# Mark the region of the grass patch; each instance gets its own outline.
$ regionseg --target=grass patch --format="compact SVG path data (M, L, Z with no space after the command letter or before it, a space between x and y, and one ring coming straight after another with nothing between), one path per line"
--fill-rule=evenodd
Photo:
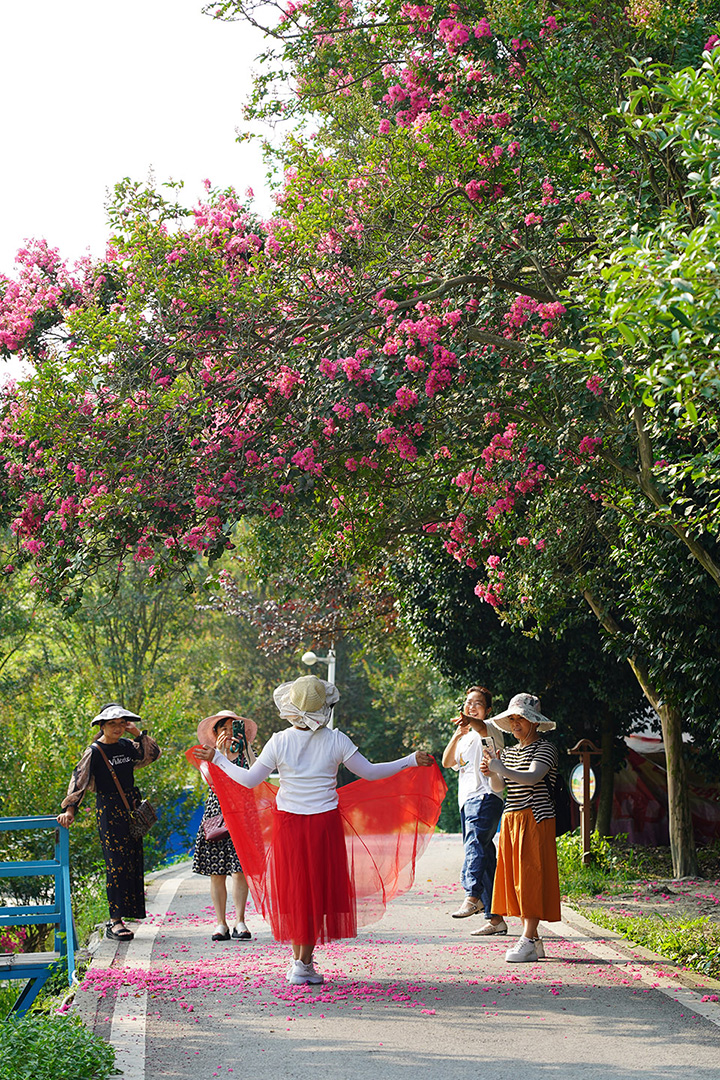
M647 948L686 967L708 976L720 978L720 926L704 916L690 919L668 918L660 915L638 916L619 915L595 909L585 909L583 913L596 924L615 931L630 941Z
M88 1031L79 1019L58 1015L41 1017L30 1014L24 1018L0 1022L0 1080L75 1080L105 1080L119 1071L115 1069L115 1051L108 1043Z

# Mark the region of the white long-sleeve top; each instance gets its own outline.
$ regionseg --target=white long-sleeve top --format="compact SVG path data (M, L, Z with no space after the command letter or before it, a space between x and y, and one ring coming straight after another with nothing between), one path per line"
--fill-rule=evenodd
M276 804L278 809L290 813L304 815L324 813L335 808L338 803L336 783L339 765L343 763L359 777L369 780L382 779L393 775L403 769L418 765L415 752L395 761L373 764L364 757L346 734L336 729L324 727L314 731L290 728L274 734L263 749L254 765L249 769L243 769L230 762L216 750L213 760L231 779L247 788L257 787L275 771L279 774L280 782Z

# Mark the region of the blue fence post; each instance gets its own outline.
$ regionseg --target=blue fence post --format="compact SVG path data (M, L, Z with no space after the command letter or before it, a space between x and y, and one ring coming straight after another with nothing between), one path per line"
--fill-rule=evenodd
M69 986L75 974L75 953L77 941L71 907L69 834L66 828L59 826L55 816L44 815L31 817L0 818L0 832L52 829L54 833L54 858L42 860L3 861L0 865L0 878L44 876L53 877L55 888L53 903L38 905L0 905L0 930L6 927L34 925L50 923L56 926L54 953L0 954L0 980L22 979L26 982L11 1010L16 1015L23 1015L30 1007L58 960L66 957Z

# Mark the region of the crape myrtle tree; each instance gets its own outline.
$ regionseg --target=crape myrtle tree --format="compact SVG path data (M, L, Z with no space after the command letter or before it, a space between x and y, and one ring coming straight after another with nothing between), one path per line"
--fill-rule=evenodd
M4 476L20 558L34 557L53 596L97 563L130 554L154 570L225 550L233 524L248 513L275 517L321 503L331 555L382 546L391 522L408 531L439 517L435 492L454 478L509 417L524 417L547 339L578 338L585 309L561 293L613 222L656 221L678 199L678 168L615 107L645 82L624 74L631 54L652 52L673 65L700 58L708 23L700 14L569 4L562 18L520 3L494 10L380 5L372 12L324 3L289 10L270 31L279 41L279 70L291 83L290 102L268 74L260 81L255 112L311 118L319 130L289 138L281 153L286 169L276 215L260 222L234 193L214 191L190 213L171 198L126 181L108 211L112 235L105 261L70 268L43 242L21 252L18 278L2 284L0 343L34 364L36 378L4 394ZM582 352L570 390L577 410L594 403ZM551 431L573 450L585 435L551 412ZM547 470L528 459L524 486L530 493ZM444 525L468 494L457 486ZM228 4L218 14L244 13Z
M296 123L279 154L285 174L274 215L262 222L235 192L212 189L191 212L176 197L125 181L110 207L111 236L106 259L70 268L43 242L21 253L18 277L1 285L0 343L33 363L36 375L4 393L1 432L4 501L17 547L7 573L29 561L43 594L73 609L83 578L104 563L134 558L156 577L227 550L235 523L251 516L290 532L305 529L317 571L333 563L375 569L404 538L425 529L479 577L478 594L490 602L498 595L489 561L530 547L565 584L552 595L583 596L614 641L619 597L592 593L577 570L597 556L603 580L615 545L669 533L710 580L717 582L715 484L717 386L714 373L714 263L701 257L703 228L712 245L717 143L714 5L571 2L555 9L527 3L430 6L382 2L366 9L344 1L259 8L216 4L217 17L244 17L264 26L277 46L265 65L251 113ZM555 565L547 536L520 524L547 497L567 502L584 537L587 502L617 516L612 530L582 545L583 561ZM688 808L682 797L670 803L676 873L693 869ZM541 621L545 607L528 592L511 590L512 559L507 559L504 616ZM652 607L654 580L639 573L623 602L623 618ZM680 702L671 700L662 721L668 746L677 742ZM660 677L643 690L659 706L669 697ZM677 257L665 260L669 235Z

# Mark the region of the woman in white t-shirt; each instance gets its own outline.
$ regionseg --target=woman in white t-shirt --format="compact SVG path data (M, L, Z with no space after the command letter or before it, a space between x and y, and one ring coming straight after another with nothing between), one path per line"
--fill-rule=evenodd
M503 733L487 719L492 703L491 691L481 685L468 688L461 715L454 721L456 729L443 754L442 765L458 771L458 799L460 811L464 854L461 882L466 894L461 906L451 916L459 920L484 911L485 923L471 935L484 937L507 933L507 924L503 918L492 911L492 898L496 864L495 834L503 812L503 795L494 792L487 777L482 774L480 767L483 757L483 739L491 739L497 750L504 747Z
M392 762L371 764L345 733L327 726L339 695L336 687L309 674L277 688L273 696L281 717L291 723L289 729L273 734L251 769L238 768L211 747L197 747L188 753L198 761L209 763L209 780L217 790L224 815L259 907L270 921L275 940L292 942L293 958L287 977L292 984L321 983L323 978L312 965L315 942L356 936L358 898L365 900L372 889L385 896L383 858L372 863L377 883L359 882L355 853L366 844L353 848L352 869L348 859L349 834L354 831L346 810L338 808L337 772L341 763L361 778L359 795L367 818L367 781L382 780L433 762L431 754L419 751ZM408 802L400 786L395 794L376 789L372 817L383 824L371 830L380 837L408 822L408 806L421 807L422 826L427 836L434 827L444 792L431 775ZM237 803L238 785L243 789L266 788L254 803ZM276 796L265 782L274 771L280 778ZM412 880L411 872L402 887Z

